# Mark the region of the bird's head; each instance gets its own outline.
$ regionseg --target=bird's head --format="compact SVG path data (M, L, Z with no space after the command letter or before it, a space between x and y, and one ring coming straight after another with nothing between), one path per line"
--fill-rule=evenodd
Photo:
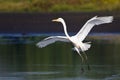
M64 21L63 18L57 18L59 19L54 19L51 21L56 22L63 22Z

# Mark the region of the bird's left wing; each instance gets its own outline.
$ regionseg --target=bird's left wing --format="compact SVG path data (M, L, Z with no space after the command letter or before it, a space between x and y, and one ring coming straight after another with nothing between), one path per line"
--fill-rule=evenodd
M37 43L36 45L41 48L53 43L57 41L70 42L68 38L65 36L51 36L47 38L46 38L43 40Z
M98 17L96 16L87 21L83 27L81 29L76 35L76 37L78 37L80 41L83 41L93 27L93 26L102 24L107 23L111 23L113 20L113 16L112 16Z

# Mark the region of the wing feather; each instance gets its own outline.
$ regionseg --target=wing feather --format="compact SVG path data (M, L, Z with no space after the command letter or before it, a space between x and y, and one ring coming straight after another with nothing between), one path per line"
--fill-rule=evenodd
M46 38L43 40L37 43L36 45L41 48L53 43L57 41L70 42L68 38L64 36L51 36L47 38Z
M113 16L112 16L98 17L96 16L87 21L83 27L81 29L76 35L77 38L78 36L79 40L83 41L90 31L95 25L98 25L106 23L111 23L113 20Z

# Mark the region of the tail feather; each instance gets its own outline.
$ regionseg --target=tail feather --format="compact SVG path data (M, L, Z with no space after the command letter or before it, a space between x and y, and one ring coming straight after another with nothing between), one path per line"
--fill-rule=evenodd
M76 47L72 48L73 51L77 51L78 52L82 51L83 52L88 50L91 46L91 44L90 43L92 42L87 42L82 44L84 45L82 46L81 47L77 49Z
M88 50L91 46L92 45L88 42L82 44L84 44L84 51Z

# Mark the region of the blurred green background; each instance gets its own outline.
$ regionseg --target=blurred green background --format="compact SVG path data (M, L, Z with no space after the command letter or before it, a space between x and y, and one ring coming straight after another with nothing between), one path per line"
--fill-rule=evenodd
M0 12L62 12L60 11L65 12L89 12L104 11L120 11L120 0L0 0Z

